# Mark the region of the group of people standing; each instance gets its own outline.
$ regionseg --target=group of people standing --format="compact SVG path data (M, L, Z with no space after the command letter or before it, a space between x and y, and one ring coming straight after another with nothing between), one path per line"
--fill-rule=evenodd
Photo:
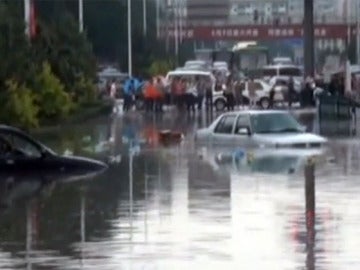
M158 112L162 112L163 110L163 106L166 100L167 95L164 82L163 81L161 77L157 77L148 81L144 84L143 91L144 105L145 103L145 110L148 112L153 111Z
M194 79L178 77L173 78L169 83L169 92L172 98L172 103L177 106L178 110L182 111L185 110L189 112L193 112L197 109L198 110L202 110L203 103L205 102L206 109L211 109L213 104L212 99L212 84L209 78L204 78L196 75Z

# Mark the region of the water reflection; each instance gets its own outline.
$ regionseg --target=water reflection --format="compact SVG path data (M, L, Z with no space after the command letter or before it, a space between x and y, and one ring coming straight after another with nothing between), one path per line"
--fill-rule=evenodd
M68 148L75 153L86 153L90 156L105 157L121 155L121 160L112 164L107 174L90 181L48 186L36 181L6 187L5 181L0 183L0 200L9 207L0 215L0 269L117 269L182 269L186 268L227 269L356 269L360 261L357 255L359 240L355 237L359 231L360 218L357 210L359 187L359 144L355 141L333 140L332 149L336 156L331 161L318 164L316 170L316 212L306 208L305 185L301 169L295 174L288 174L287 168L303 162L305 154L295 161L288 156L272 155L262 152L256 163L256 154L251 164L246 158L239 162L218 163L215 158L217 152L205 151L201 158L195 151L191 140L192 132L196 127L207 125L206 115L200 115L191 120L178 116L172 118L165 114L162 119L146 116L133 115L126 119L118 118L107 124L103 121L78 127L77 131L64 129L62 133L38 135L44 142L55 145L60 151ZM159 129L170 129L184 132L187 136L182 144L164 147L159 144L156 135ZM107 143L114 145L97 152L95 146ZM317 214L310 219L309 213ZM65 136L67 144L61 143Z

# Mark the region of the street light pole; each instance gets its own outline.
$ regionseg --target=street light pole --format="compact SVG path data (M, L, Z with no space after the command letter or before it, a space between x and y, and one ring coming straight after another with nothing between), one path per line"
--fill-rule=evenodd
M79 0L78 5L79 3L79 30L81 34L83 31L83 0Z
M129 77L132 77L132 32L131 34L132 30L131 23L132 22L131 15L131 0L129 0L127 1L128 7L128 44L128 73Z
M360 65L360 17L359 19L360 13L360 1L357 1L356 4L356 44L357 52L356 50L357 60L357 64Z
M178 65L178 60L179 46L178 29L179 31L178 18L178 0L176 0L173 2L174 24L174 28L175 53L175 57L176 65Z
M31 5L30 0L24 0L24 14L25 30L25 34L29 39L30 37L30 3Z
M146 7L147 9L146 1L147 0L143 0L143 35L146 36L147 34L147 14Z
M160 5L159 0L156 0L156 28L157 38L161 37L160 36L160 16L159 18L160 14Z
M314 56L315 58L314 49L314 15L313 17L314 9L314 1L312 0L304 0L304 18L303 22L304 36L304 60L305 76L309 76L314 77L315 72L314 67Z
M183 38L183 2L184 1L180 0L180 4L178 6L179 22L179 27L180 31L179 29L180 35L179 33L180 44L182 44Z

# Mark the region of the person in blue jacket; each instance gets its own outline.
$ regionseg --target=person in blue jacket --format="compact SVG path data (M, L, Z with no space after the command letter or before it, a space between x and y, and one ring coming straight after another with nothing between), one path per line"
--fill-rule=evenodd
M134 82L132 78L128 78L124 84L123 89L124 107L123 106L124 111L128 111L131 109L133 100L133 97L135 90Z
M142 79L140 78L133 78L134 86L134 92L135 92L134 94L135 100L142 100L143 98L143 89L144 83Z

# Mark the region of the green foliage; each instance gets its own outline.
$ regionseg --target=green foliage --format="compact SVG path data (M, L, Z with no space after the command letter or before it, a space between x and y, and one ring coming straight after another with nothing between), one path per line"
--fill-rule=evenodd
M170 60L169 61L165 60L156 60L158 61L153 61L148 70L149 75L153 76L160 75L166 75L166 73L174 67L174 63Z
M55 21L42 21L40 24L40 33L33 43L33 47L37 53L38 62L49 61L53 71L65 86L65 90L69 92L73 91L73 86L81 75L91 79L95 79L96 73L96 62L92 50L92 46L87 40L85 34L79 34L78 25L74 18L68 14L63 14L65 15Z
M54 75L49 64L45 61L42 66L42 70L35 79L36 95L36 100L39 105L40 109L40 117L48 119L57 120L66 118L73 106L73 104L69 94L64 91L64 87L60 80Z
M10 124L18 126L24 128L31 128L39 126L38 115L39 109L35 101L35 97L34 93L23 84L20 84L14 80L7 80L5 84L6 88L4 92L2 92L0 113L0 117L1 121Z
M126 21L127 7L125 1L106 1L100 0L84 1L84 23L86 30L80 34L77 19L78 6L76 1L60 0L54 1L36 0L37 16L37 36L29 42L24 34L23 7L23 1L3 0L0 3L0 57L1 61L0 76L0 96L2 105L0 120L26 126L35 126L48 120L61 120L70 114L75 107L82 108L78 105L90 104L96 101L96 89L94 84L97 64L94 51L98 59L119 62L126 72L127 66L127 32ZM134 75L163 74L174 65L168 60L153 60L157 59L168 59L165 42L157 40L156 34L155 3L150 1L147 4L148 26L147 34L143 35L143 24L141 19L136 19L142 17L142 0L132 0L132 14L133 22L132 26ZM11 104L13 111L6 115L3 110L7 104ZM19 94L22 90L25 94L23 96ZM28 110L27 115L23 115Z
M30 43L25 35L23 17L23 7L21 1L0 1L0 57L1 61L0 76L0 97L1 111L0 120L9 124L14 124L26 127L35 127L44 122L57 121L65 118L72 112L75 107L74 101L85 102L95 100L95 88L91 82L95 81L96 71L96 63L91 44L87 39L86 33L79 34L78 24L74 17L68 14L65 9L60 9L61 5L54 2L43 1L37 2L38 14L38 29L36 37ZM48 8L53 7L53 12L62 13L55 20L53 16L45 16L41 9L42 5Z
M31 48L24 35L24 25L18 5L19 1L0 1L0 57L1 61L0 76L0 87L6 88L5 81L11 78L16 78L16 82L23 82L32 76L33 68L31 61Z
M96 95L97 91L96 86L93 81L89 79L82 75L81 75L74 85L73 90L75 96L75 100L80 104L85 104L92 103L96 101Z

